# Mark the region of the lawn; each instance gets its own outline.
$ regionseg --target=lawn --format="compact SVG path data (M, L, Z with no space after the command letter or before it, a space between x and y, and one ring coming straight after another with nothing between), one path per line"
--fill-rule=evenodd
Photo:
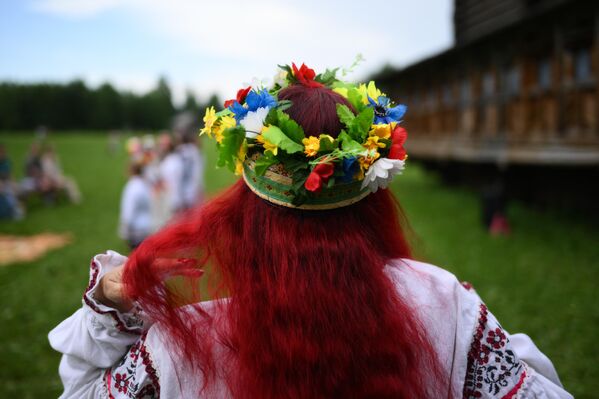
M528 333L536 343L554 362L564 384L577 398L593 398L599 390L599 347L596 343L599 324L599 228L555 214L541 213L514 203L508 209L514 233L508 237L491 237L480 227L477 197L466 190L443 187L436 178L411 164L405 175L395 181L394 188L411 222L418 256L448 269L473 285L508 331ZM116 236L118 205L125 178L125 150L115 155L108 155L106 137L100 134L80 133L52 134L51 140L55 145L66 173L76 178L84 195L82 205L60 205L52 208L37 204L22 222L0 222L0 233L27 235L42 232L71 232L76 239L73 244L50 253L42 259L34 262L0 267L0 398L56 398L62 390L57 372L59 356L48 347L46 333L80 306L80 295L86 284L90 257L109 248L126 253L125 246ZM32 135L0 133L0 142L6 143L18 174ZM209 161L207 186L210 193L215 193L235 180L227 171L214 169L214 154L211 143L207 143L206 150Z

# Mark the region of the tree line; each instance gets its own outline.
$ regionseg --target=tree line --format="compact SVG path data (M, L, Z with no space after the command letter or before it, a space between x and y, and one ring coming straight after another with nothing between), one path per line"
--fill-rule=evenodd
M45 126L51 129L158 129L168 128L174 115L181 111L190 111L201 117L203 108L209 105L220 105L219 99L214 95L204 104L199 103L191 92L187 93L185 103L178 108L173 104L171 91L166 79L160 78L155 88L144 94L116 90L111 84L105 83L95 89L89 87L79 79L65 84L43 83L28 84L16 83L0 83L0 130L15 130L34 129L40 126Z

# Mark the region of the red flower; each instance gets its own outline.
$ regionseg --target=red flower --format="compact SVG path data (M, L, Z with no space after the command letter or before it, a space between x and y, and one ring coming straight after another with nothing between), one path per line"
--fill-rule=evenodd
M224 101L224 107L227 108L232 105L235 101L239 102L241 105L245 99L247 95L251 89L251 86L246 87L248 88L243 88L239 90L238 90L237 94L236 99L232 99Z
M324 87L321 83L314 81L316 75L314 70L308 67L303 63L299 69L297 67L294 62L292 64L293 74L299 83L305 86L314 88L319 87Z
M478 359L482 364L486 364L489 360L489 355L491 351L491 350L488 346L484 345L481 346L481 351L479 352Z
M488 335L486 340L488 344L490 344L495 349L499 349L505 345L506 336L500 328L496 328L494 331L492 330L488 332Z
M308 177L304 185L307 190L313 192L317 193L321 191L323 184L326 184L332 175L334 171L334 165L330 163L322 163L314 167L314 168Z
M127 392L129 384L127 376L125 374L115 373L115 379L114 386L118 391L118 392L127 394Z
M392 142L388 156L388 158L393 159L404 160L406 157L406 151L403 146L403 145L407 138L407 132L402 126L396 125L392 132L391 137Z

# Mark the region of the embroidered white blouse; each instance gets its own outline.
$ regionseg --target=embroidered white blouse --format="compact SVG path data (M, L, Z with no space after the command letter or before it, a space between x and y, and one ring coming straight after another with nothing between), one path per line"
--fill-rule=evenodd
M460 284L454 275L435 266L410 260L397 260L389 264L386 270L398 290L417 309L451 381L454 397L473 398L573 398L563 388L551 362L525 334L508 334L468 284ZM63 354L59 369L64 388L61 398L195 398L199 390L196 376L187 374L180 361L169 351L159 325L153 325L134 314L122 314L95 301L94 294L100 279L106 272L125 262L126 258L111 250L92 259L89 285L83 296L83 306L49 333L51 347ZM230 397L222 379L205 392L205 398L226 398ZM205 302L204 306L209 310L211 302Z

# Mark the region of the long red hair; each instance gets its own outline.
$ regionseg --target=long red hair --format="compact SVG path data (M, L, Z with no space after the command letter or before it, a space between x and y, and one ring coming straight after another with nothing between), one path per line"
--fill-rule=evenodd
M145 241L130 257L123 275L128 295L137 300L150 317L161 323L171 338L172 346L202 380L205 389L217 375L223 375L233 398L440 398L447 390L434 349L414 310L395 288L385 272L385 266L391 259L409 258L411 254L400 223L402 214L392 194L384 189L349 207L326 211L304 211L276 206L256 197L241 180L225 192ZM335 133L321 127L339 123L333 109L344 99L327 89L296 86L288 89L293 95L292 115L299 124L319 132ZM216 311L208 312L199 305L177 307L179 301L165 283L165 274L192 274L206 266L214 278L200 285L208 288L212 297L229 297L227 301L220 301ZM225 345L228 356L216 360L214 354L215 341ZM156 259L188 258L167 268ZM302 101L302 96L313 99L318 90L317 100Z

